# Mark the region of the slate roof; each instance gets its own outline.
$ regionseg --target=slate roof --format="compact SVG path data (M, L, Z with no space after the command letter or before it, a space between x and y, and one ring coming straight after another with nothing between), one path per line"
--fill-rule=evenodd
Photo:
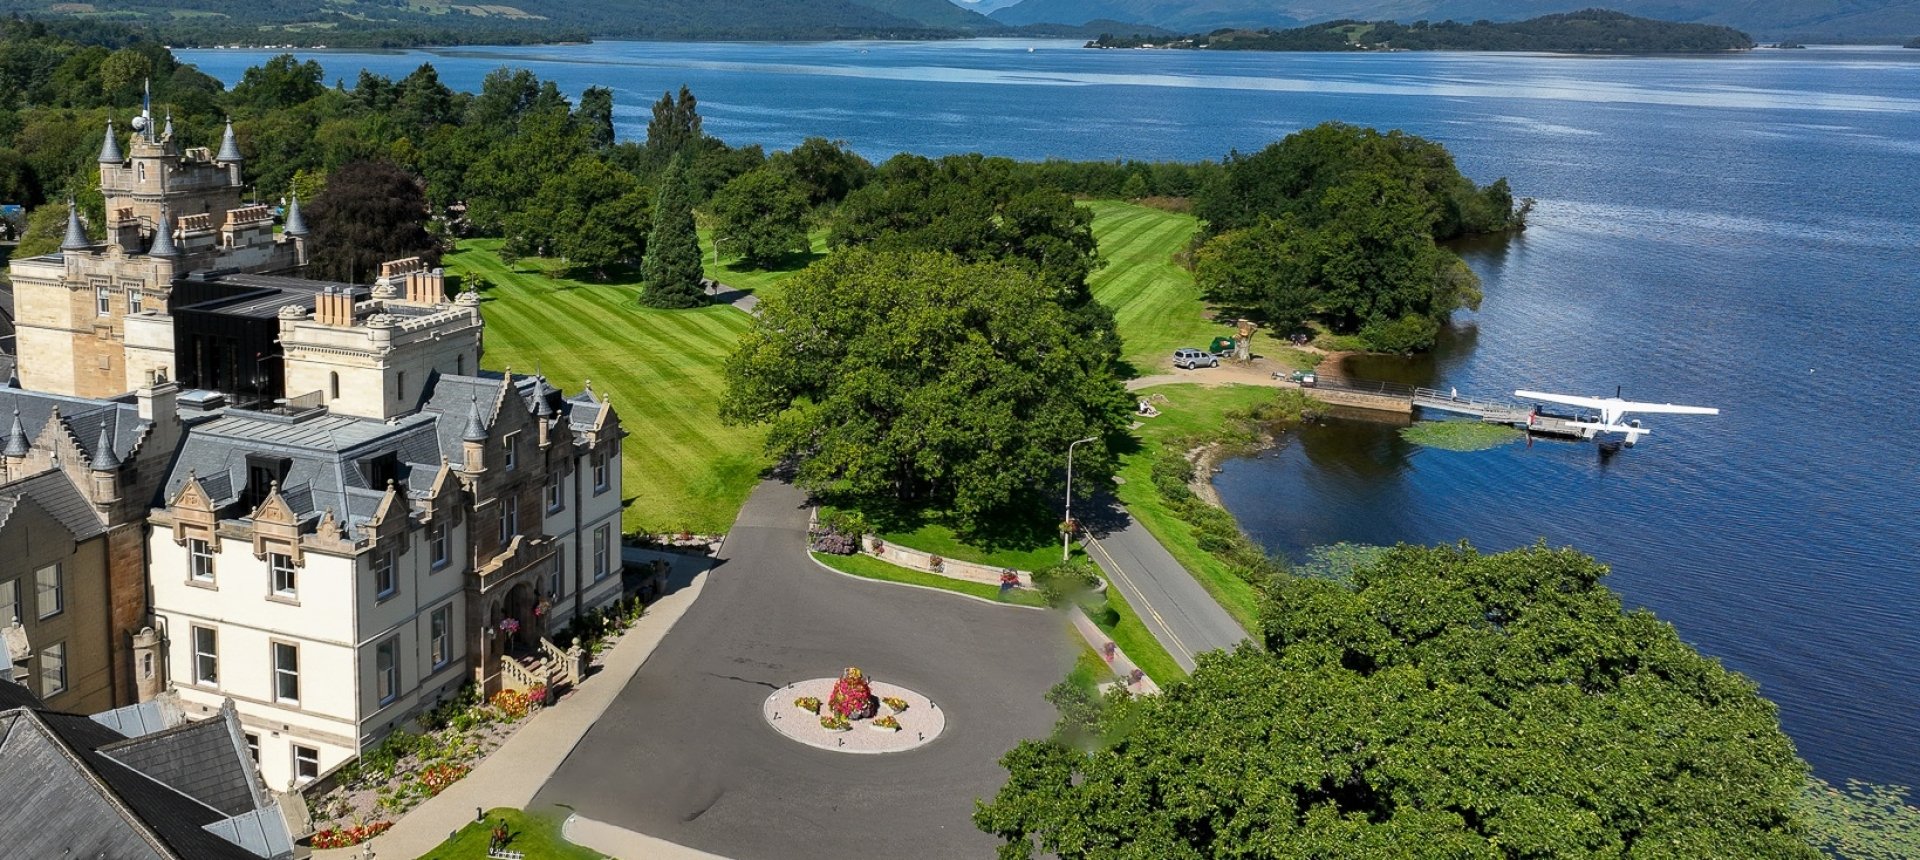
M29 504L37 506L65 527L76 541L83 541L106 533L105 523L65 473L58 470L51 470L0 485L0 529L5 528L15 511L22 505Z
M100 752L228 816L244 815L266 804L269 798L250 766L248 752L236 721L219 718L184 723L172 728L118 741L100 748Z
M103 752L126 739L108 727L82 716L22 707L0 713L0 771L9 777L0 781L0 842L13 857L99 857L166 860L258 860L258 856L208 831L232 817Z
M11 426L13 411L17 409L28 440L38 439L56 407L59 411L62 422L73 435L89 461L93 458L101 432L100 423L106 421L115 459L127 460L144 433L147 425L139 416L137 404L130 401L90 399L0 386L0 434Z

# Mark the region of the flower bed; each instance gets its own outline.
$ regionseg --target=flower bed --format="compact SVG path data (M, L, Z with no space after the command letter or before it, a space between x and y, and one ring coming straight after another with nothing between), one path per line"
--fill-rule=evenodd
M353 846L379 835L392 827L393 822L382 820L335 829L331 828L318 831L313 838L313 847L317 849L344 848Z

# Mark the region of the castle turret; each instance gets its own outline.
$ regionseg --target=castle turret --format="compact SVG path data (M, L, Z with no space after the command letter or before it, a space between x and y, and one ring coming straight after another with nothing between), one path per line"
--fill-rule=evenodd
M287 236L303 237L307 235L308 229L301 212L297 192L292 197L286 212L283 231Z
M179 251L173 240L174 225L170 213L169 207L163 202L159 211L159 217L156 221L154 239L148 251L150 255L158 257L178 257Z
M104 142L97 163L116 165L124 163L125 158L117 142L113 121L108 118Z
M484 457L488 435L487 430L480 413L476 398L471 398L472 404L468 424L462 438L464 463L462 470L469 474L475 474L484 471Z
M86 250L92 247L92 242L88 237L77 215L77 209L74 202L70 197L69 204L69 218L65 237L60 247L64 251Z
M29 441L26 436L18 408L13 410L13 420L5 442L4 450L0 452L4 457L7 481L23 477L25 458L29 455L31 450Z
M243 159L238 147L233 125L229 117L226 122L221 146L214 159L216 163L229 164L239 164Z
M113 451L113 441L108 422L103 420L100 424L100 435L91 459L90 468L93 490L93 501L97 504L110 504L119 501L119 470L122 464L119 458Z

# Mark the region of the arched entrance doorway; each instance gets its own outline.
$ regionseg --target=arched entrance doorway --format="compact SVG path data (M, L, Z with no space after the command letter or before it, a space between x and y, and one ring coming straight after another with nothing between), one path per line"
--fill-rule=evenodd
M537 598L532 584L522 582L508 590L500 611L500 617L493 622L498 629L503 652L511 654L531 650L541 634L536 627L535 607ZM507 619L512 619L512 624L505 623Z

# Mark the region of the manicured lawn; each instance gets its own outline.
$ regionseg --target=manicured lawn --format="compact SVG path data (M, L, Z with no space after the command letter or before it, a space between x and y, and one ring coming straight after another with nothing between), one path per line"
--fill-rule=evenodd
M710 534L726 531L767 463L763 453L764 429L722 426L716 413L723 390L722 365L751 321L747 315L727 305L676 311L649 310L636 303L637 287L629 280L603 284L547 277L532 260L509 266L497 256L500 240L470 240L443 261L451 273L482 276L490 282L482 308L488 325L484 365L525 375L537 369L572 396L590 379L597 394L610 398L630 436L624 448L624 492L631 500L624 519L627 530L655 532L684 529Z
M488 811L483 822L470 823L420 860L482 860L486 857L491 832L497 821L505 820L510 834L509 850L521 852L529 860L606 860L605 855L568 843L561 835L561 825L565 817L558 814L536 814L510 808L498 808Z
M1033 572L1058 564L1061 560L1061 545L1052 542L1028 547L996 547L990 550L964 542L950 527L934 522L924 522L913 529L882 530L879 535L887 542L959 560L1000 567L1007 567ZM1083 551L1077 546L1073 548L1074 555L1082 555Z
M1206 317L1208 309L1189 271L1174 261L1175 254L1186 249L1198 226L1195 217L1117 201L1094 201L1088 204L1095 214L1093 228L1105 266L1093 274L1090 284L1097 299L1113 310L1123 343L1123 355L1139 376L1160 372L1176 348L1208 348L1213 337L1232 334L1231 319L1217 324ZM1255 354L1277 359L1296 367L1311 366L1307 356L1258 329L1252 346Z
M1152 482L1152 464L1162 447L1195 434L1214 431L1224 423L1227 412L1248 409L1275 396L1275 390L1256 386L1228 386L1207 389L1196 385L1171 385L1149 388L1144 393L1166 394L1167 402L1160 404L1160 417L1144 420L1144 426L1135 432L1140 448L1121 455L1119 475L1126 482L1116 488L1116 494L1135 519L1148 529L1190 573L1249 631L1258 631L1259 595L1250 584L1231 573L1225 564L1200 548L1191 527L1163 502Z
M777 293L779 283L826 254L827 250L825 231L816 231L811 236L812 252L806 255L794 254L771 269L760 269L743 265L736 256L723 253L716 264L709 230L702 229L699 234L703 256L703 268L706 276L730 287L750 292L763 299Z
M883 581L930 587L1000 602L1026 606L1045 606L1045 600L1035 589L1017 588L1002 594L1001 589L991 584L955 579L901 567L864 555L841 556L823 553L812 553L813 558L836 570L856 576Z

